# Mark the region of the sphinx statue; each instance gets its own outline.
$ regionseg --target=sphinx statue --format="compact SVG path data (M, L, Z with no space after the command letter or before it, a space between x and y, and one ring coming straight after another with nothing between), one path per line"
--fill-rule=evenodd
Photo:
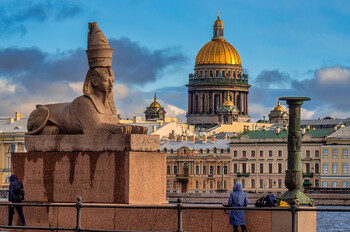
M106 134L110 133L115 134L147 134L147 128L142 126L120 124L113 98L113 91L114 73L111 67L113 50L109 45L108 41L103 33L99 28L96 22L89 23L88 42L88 48L86 51L88 57L89 69L86 75L83 88L83 95L78 97L71 102L67 103L61 103L42 105L37 105L35 110L29 116L27 125L28 135L34 135L38 134L42 135L65 134Z

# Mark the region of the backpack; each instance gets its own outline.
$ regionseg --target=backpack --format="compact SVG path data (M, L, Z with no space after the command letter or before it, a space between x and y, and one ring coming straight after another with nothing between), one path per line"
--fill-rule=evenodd
M19 182L16 189L15 188L14 193L16 197L17 202L18 201L20 201L24 200L25 194L25 192L23 188L23 184L20 182Z
M266 196L265 195L263 196L256 201L255 206L258 207L265 207L266 205Z

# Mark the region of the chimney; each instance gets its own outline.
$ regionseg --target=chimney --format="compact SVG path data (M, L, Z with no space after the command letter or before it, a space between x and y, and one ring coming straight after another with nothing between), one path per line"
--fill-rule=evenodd
M207 143L207 137L205 133L202 137L202 143Z
M141 117L134 116L133 119L133 123L140 123L141 121Z
M195 136L193 134L190 138L190 143L193 144L195 143Z
M175 132L173 129L170 135L170 141L176 141Z
M14 123L14 118L9 118L9 122L10 124Z
M187 136L184 136L183 139L185 141L187 141Z
M211 143L215 143L216 141L216 137L217 136L213 135L211 137Z
M153 131L152 129L153 133L156 133L157 129L157 127L155 125L152 127Z
M14 118L16 121L20 119L21 119L21 114L17 112L15 112L15 118Z
M276 129L276 134L279 134L281 130L280 129L278 126Z
M163 126L163 122L159 122L158 126L161 127Z

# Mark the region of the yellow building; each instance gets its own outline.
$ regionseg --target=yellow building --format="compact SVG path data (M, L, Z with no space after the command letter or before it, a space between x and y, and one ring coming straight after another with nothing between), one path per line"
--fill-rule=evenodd
M9 178L11 174L11 152L21 152L25 151L24 144L24 136L26 129L27 119L23 118L21 114L16 112L14 118L0 118L0 189L7 189L9 185Z
M321 176L322 187L335 188L350 188L350 176L348 170L350 163L349 155L350 147L350 127L343 127L336 131L332 134L326 138L326 144L322 146L321 151L322 155L321 160L322 175Z

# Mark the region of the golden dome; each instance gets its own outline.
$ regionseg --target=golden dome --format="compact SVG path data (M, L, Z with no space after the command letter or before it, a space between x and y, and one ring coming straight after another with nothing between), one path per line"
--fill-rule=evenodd
M272 110L275 111L284 111L284 108L280 105L280 101L278 99L278 103L277 106Z
M234 106L233 102L231 100L230 102L230 98L228 94L227 96L227 100L222 104L225 106Z
M214 25L214 27L218 26L221 27L222 26L223 27L224 26L222 21L218 15L216 22L215 20Z
M149 106L152 107L157 107L157 108L161 107L159 103L157 102L156 93L154 97L154 102Z
M230 64L241 65L241 60L239 55L235 48L229 43L224 40L214 40L209 42L202 47L198 53L196 57L195 64Z

